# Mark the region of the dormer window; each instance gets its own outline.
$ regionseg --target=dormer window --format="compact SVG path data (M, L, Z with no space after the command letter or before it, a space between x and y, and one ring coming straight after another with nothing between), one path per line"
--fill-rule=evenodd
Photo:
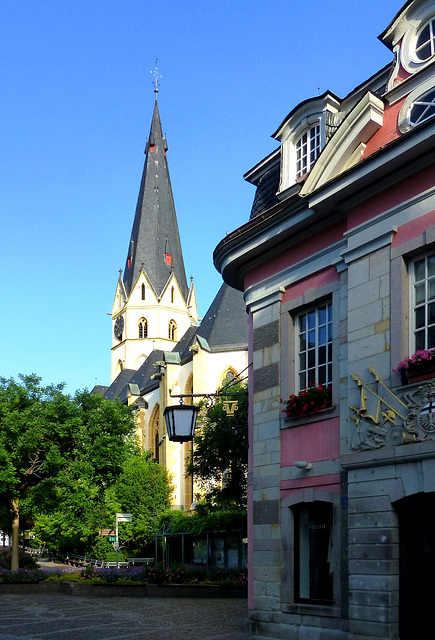
M295 187L312 169L328 140L332 137L341 121L340 106L340 100L329 91L322 95L303 102L287 116L273 136L281 143L281 153L280 182L278 192L279 196L288 189Z
M435 115L435 89L432 89L431 91L425 94L419 99L414 101L412 105L410 110L409 117L410 124L414 126L423 122L427 120Z
M400 132L405 133L435 116L435 81L432 75L428 79L418 85L414 90L409 93L400 110L398 118L398 124Z
M435 17L433 17L418 31L415 50L417 59L422 62L425 62L435 55Z
M321 141L320 124L316 124L305 131L296 142L296 177L299 178L308 173L320 153L321 147Z

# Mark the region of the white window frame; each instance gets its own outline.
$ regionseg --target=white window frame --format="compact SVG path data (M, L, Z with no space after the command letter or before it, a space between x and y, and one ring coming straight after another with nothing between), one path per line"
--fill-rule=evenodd
M333 374L332 370L333 362L333 307L331 299L327 299L302 311L295 316L295 358L296 362L295 371L295 386L296 392L300 392L312 383L321 384L325 386L332 386L332 382ZM302 342L302 335L307 332L311 333L315 340L313 348L309 348L307 340L305 340L306 349L301 348ZM326 357L325 362L320 362L319 358L321 346L326 349ZM326 317L325 322L322 322L318 312L325 308ZM311 326L303 327L304 318L310 322L314 321ZM310 366L309 359L314 356L314 366ZM303 355L305 353L305 366L301 367ZM325 369L325 375L319 375L320 369ZM314 372L314 379L312 379L310 372ZM325 332L325 339L321 338Z
M321 122L319 121L304 130L299 136L295 143L296 161L296 179L300 178L309 172L320 154L322 147Z
M415 56L416 60L423 64L428 62L435 54L435 16L433 16L428 20L426 20L418 30L416 34L415 51ZM423 41L423 44L418 45L418 41L421 34L428 27L429 29L429 37ZM430 51L430 55L424 58L421 58L418 51L429 45Z
M401 31L403 34L403 39L400 46L400 60L402 65L407 72L413 74L433 62L435 57L435 41L431 39L431 55L426 59L421 59L418 55L417 47L418 39L420 35L427 25L432 24L432 33L435 34L435 15L433 2L426 4L410 14L405 16Z
M419 125L420 123L425 121L432 117L435 113L430 115L426 118L417 122L413 122L411 118L413 106L424 99L429 94L435 90L435 79L432 75L424 81L408 95L399 112L398 121L399 130L403 133L407 132Z
M426 349L435 348L435 317L433 322L428 322L430 310L430 306L433 305L435 315L435 252L431 252L415 257L410 263L409 267L410 285L410 315L411 319L410 326L410 349L411 353L421 349ZM424 261L424 278L416 280L416 263ZM419 311L424 317L424 324L417 326L416 318ZM430 258L433 262L433 276L428 271L428 267ZM417 289L420 289L420 294L416 295ZM430 333L434 334L432 340L430 338ZM423 335L423 339L418 337ZM431 295L430 288L433 290Z

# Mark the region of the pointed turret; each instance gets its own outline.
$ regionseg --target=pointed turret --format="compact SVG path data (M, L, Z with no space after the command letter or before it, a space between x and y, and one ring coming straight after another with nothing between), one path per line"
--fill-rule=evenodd
M185 301L189 292L186 276L172 191L166 154L167 148L166 139L163 137L156 92L156 97L149 138L146 145L144 167L123 279L126 292L128 297L142 270L143 270L155 292L156 296L160 298L171 275L175 276Z

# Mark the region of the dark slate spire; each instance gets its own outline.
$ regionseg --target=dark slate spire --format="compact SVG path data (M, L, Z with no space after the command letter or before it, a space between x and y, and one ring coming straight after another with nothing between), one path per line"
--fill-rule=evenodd
M171 274L174 273L185 299L187 299L188 288L176 215L166 155L167 148L166 140L163 136L157 100L157 92L150 132L145 151L145 161L123 279L127 294L129 296L142 268L159 298Z

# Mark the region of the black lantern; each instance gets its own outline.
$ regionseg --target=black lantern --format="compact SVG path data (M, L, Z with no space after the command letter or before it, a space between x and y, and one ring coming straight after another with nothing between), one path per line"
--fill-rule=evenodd
M192 441L196 424L197 415L199 411L199 407L192 405L179 404L179 405L170 406L166 407L163 414L165 418L168 437L169 440L173 442L185 442Z

